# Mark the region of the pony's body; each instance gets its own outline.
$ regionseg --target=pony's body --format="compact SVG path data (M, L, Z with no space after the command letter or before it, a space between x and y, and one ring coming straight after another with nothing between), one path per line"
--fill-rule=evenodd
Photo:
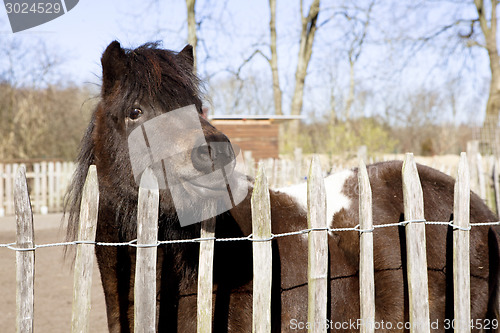
M196 79L190 73L192 59L189 47L177 53L146 46L133 50L124 50L114 41L103 54L103 82L102 99L95 112L82 144L78 169L72 186L68 238L75 239L79 201L84 178L89 164L96 164L99 178L100 200L96 240L103 242L125 242L136 238L137 188L132 175L126 143L128 130L157 115L193 103L200 114L200 121L206 140L220 142L228 140L203 118ZM198 254L199 243L165 245L158 248L157 285L157 306L158 332L195 332ZM251 332L252 322L252 250L250 241L216 242L214 260L214 303L213 322L214 332ZM307 324L307 235L297 235L273 239L272 324L274 332L301 331ZM376 322L408 323L408 302L406 278L405 236L402 227L378 228L374 233L374 252L376 311ZM329 233L329 286L328 317L330 325L339 322L343 331L358 331L352 325L359 317L359 234L355 232ZM133 332L133 293L135 258L135 248L96 246L96 253L106 300L109 332ZM471 265L471 313L473 319L498 318L498 261L499 255L498 230L475 226L470 232ZM439 331L445 331L444 320L453 318L452 251L452 229L446 226L426 225L430 320L439 323ZM373 196L373 211L374 225L404 221L400 162L387 162L368 166ZM328 217L332 228L353 227L358 224L357 170L330 176L326 180ZM272 230L275 234L306 229L305 185L270 191ZM430 168L418 166L424 194L425 218L430 221L448 221L452 219L454 182L450 177ZM253 184L249 180L247 196L238 206L216 217L216 237L239 237L251 234L250 198ZM160 195L159 240L198 238L200 231L199 223L181 228L168 190L161 190ZM495 217L474 193L471 198L471 222L495 221ZM144 119L135 117L137 112L127 112L131 108L141 108ZM186 135L186 146L193 141ZM200 170L195 164L192 173ZM179 170L179 177L184 177L183 170Z

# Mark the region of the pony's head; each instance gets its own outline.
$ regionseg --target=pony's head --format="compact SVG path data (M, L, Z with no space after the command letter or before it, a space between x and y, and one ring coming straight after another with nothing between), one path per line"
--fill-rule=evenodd
M210 125L203 114L199 79L193 74L193 50L189 44L180 52L159 49L156 44L149 43L134 49L125 49L115 40L106 49L102 56L102 80L101 99L92 116L91 122L83 139L78 160L78 169L74 177L66 207L70 214L68 238L75 238L81 192L89 164L96 164L102 205L116 207L117 218L122 221L119 227L125 229L134 229L140 174L134 166L135 157L131 152L131 144L146 144L148 151L161 157L168 156L168 163L156 161L155 174L160 182L174 182L184 190L182 203L173 201L170 183L163 187L160 183L160 209L162 214L175 217L181 203L187 210L202 210L206 208L198 202L197 195L228 190L226 184L211 180L209 186L194 180L212 173L217 164L230 164L234 159L234 152L227 137ZM153 133L146 133L152 122L156 122ZM183 119L189 119L190 124L181 124ZM168 118L171 113L177 116Z

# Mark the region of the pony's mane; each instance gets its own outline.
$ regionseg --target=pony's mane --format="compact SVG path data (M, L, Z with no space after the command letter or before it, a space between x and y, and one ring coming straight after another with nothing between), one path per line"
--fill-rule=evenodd
M124 49L127 59L127 70L123 75L123 83L120 88L120 95L113 98L121 98L127 102L144 98L159 102L164 110L171 110L185 105L178 105L179 101L186 101L186 105L194 104L201 115L202 109L203 85L197 76L192 71L191 60L179 53L172 51L160 49L158 41L142 45L135 49ZM93 136L96 120L96 113L105 97L101 94L101 101L93 111L89 125L80 143L80 147L76 162L76 169L64 200L64 218L67 218L67 232L66 237L67 241L76 240L78 234L80 207L83 189L89 166L95 163L95 150ZM128 217L135 216L136 207L129 207L127 200L116 203ZM164 96L165 91L169 95L176 96L176 101Z

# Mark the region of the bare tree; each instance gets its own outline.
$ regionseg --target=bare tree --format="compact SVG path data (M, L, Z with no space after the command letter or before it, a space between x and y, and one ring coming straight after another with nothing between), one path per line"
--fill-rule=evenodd
M349 72L349 83L348 94L346 99L344 113L345 111L345 119L350 120L351 111L355 96L355 66L362 52L370 23L372 10L375 3L374 0L369 3L369 7L365 10L361 8L355 8L357 12L364 16L364 18L360 18L350 15L346 12L347 19L355 21L362 26L358 33L356 29L352 29L352 35L348 50Z
M276 19L276 0L269 0L270 8L270 25L269 23L270 31L270 42L271 59L269 60L271 68L272 73L273 85L273 93L275 113L277 115L282 115L282 93L279 80L278 62L277 47Z
M186 0L187 12L188 39L188 43L193 47L193 53L194 63L193 70L195 74L197 70L197 44L198 42L196 30L197 30L197 25L195 17L195 8L196 0Z
M489 94L486 109L486 116L483 128L487 134L496 133L498 125L500 110L500 56L498 52L497 37L497 10L498 0L490 0L489 12L489 19L488 16L488 6L485 5L483 0L473 0L477 11L479 24L484 38L484 47L487 51L490 63L490 69L491 73ZM474 25L476 21L475 20L471 22L471 33L466 37L472 37L474 30ZM491 144L492 140L496 141L495 138L488 137L487 139ZM494 148L497 145L493 144Z
M318 17L320 10L320 0L315 0L312 2L307 16L304 16L303 7L303 0L301 0L300 3L301 25L301 31L297 64L295 75L295 86L291 104L291 115L300 115L302 110L304 89L305 81L307 73L307 69L311 58L315 34L316 34ZM293 120L290 124L289 129L290 135L292 138L296 138L299 122L298 120Z
M400 40L395 39L391 41L398 43L404 50L406 42L412 45L407 53L410 57L403 63L408 64L410 58L415 58L416 53L423 50L431 51L441 50L441 54L435 58L435 68L441 69L454 62L453 72L470 70L465 62L480 64L484 60L483 55L477 52L472 48L479 47L485 50L489 60L490 80L490 85L482 132L482 138L490 147L493 152L497 149L494 141L498 139L498 126L500 111L500 57L498 49L497 14L498 0L483 0L451 1L443 0L441 1L425 1L408 3L406 13L412 13L415 18L418 11L418 21L411 25L407 15L401 15L393 25L400 31ZM445 13L438 22L432 20L433 14L440 13ZM462 66L456 64L457 58L464 59ZM470 72L478 73L476 68ZM422 22L422 18L426 18L426 23ZM394 2L396 6L401 2Z

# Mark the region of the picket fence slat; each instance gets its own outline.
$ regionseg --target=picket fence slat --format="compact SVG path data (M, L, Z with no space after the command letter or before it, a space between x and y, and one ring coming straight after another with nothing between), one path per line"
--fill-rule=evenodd
M500 166L500 158L495 158L495 161L493 171L493 181L494 185L495 201L497 215L500 215L500 184L499 180Z
M370 333L374 332L375 322L375 299L373 249L373 228L372 205L372 194L369 177L367 171L364 161L361 157L358 172L359 196L359 210L360 228L361 232L360 237L360 267L359 273L360 277L359 281L360 291L360 316L361 322L360 333Z
M13 212L13 197L12 176L12 166L11 164L7 164L5 170L6 174L5 177L5 193L6 197L5 201L6 209L6 214L12 214Z
M328 247L327 230L314 230L309 232L308 237L308 321L311 325L308 332L326 332L327 308L328 258ZM308 228L327 228L326 195L325 186L319 161L318 156L314 156L311 162L307 185L307 205L308 209L307 220Z
M16 247L29 250L16 252L16 302L17 306L16 317L16 331L19 333L28 333L33 332L34 310L34 276L35 264L34 241L34 233L33 218L26 180L26 171L24 167L20 167L17 173L15 184L15 192L14 196L15 202L15 210L17 230L17 238Z
M478 166L477 157L479 153L479 141L475 140L467 141L467 154L469 166L470 175L471 179L471 190L479 195L480 191L479 183Z
M41 189L42 193L41 198L43 204L41 205L40 210L44 209L48 210L48 206L49 206L47 201L48 195L47 190L48 192L48 184L47 173L48 169L47 166L47 162L41 162L41 172L42 176L41 185Z
M55 196L54 201L54 205L56 209L60 207L61 207L63 189L62 186L62 179L63 175L62 170L62 166L61 162L56 162L55 164L54 185L54 192Z
M480 153L478 151L476 159L477 167L477 172L479 188L479 192L477 193L485 203L486 201L486 183L484 175L482 157Z
M54 181L55 175L54 171L55 167L53 163L48 163L48 205L49 209L54 209L55 205L55 183Z
M5 179L4 172L4 166L1 162L0 164L0 217L1 217L6 214L5 213L4 194L4 177Z
M82 333L89 332L89 322L91 306L91 290L93 269L94 257L94 248L93 244L82 244L77 244L77 248L74 269L73 305L72 312L72 332ZM97 174L95 165L90 165L83 189L82 199L80 209L78 241L93 242L95 241L98 214L99 192Z
M253 316L252 333L267 333L271 331L271 296L272 274L272 265L271 224L270 199L268 185L263 163L259 163L259 166L251 199L252 221L252 236L254 240L270 240L264 241L255 241L252 243L253 247Z
M34 163L33 166L33 170L34 186L31 194L32 202L33 205L36 212L40 212L41 200L40 177L41 179L40 170L40 164L38 163Z
M470 312L470 269L469 246L469 232L470 222L470 182L469 171L466 154L461 152L461 155L455 187L454 200L454 224L460 227L453 230L453 272L455 333L468 333L471 331L470 326L471 313Z
M212 330L212 301L213 279L213 273L214 239L205 240L200 243L200 247L198 281L197 308L197 333L210 333ZM213 238L215 235L215 218L211 218L202 222L200 236L202 238Z
M407 224L405 228L406 240L409 304L410 320L412 324L410 330L411 333L430 332L429 311L428 288L427 265L425 241L425 224L416 221L424 221L423 193L415 161L412 153L407 153L403 165L402 172L403 188L404 210L404 216L406 221L415 221Z
M157 180L151 169L147 168L143 173L140 184L139 191L137 223L137 241L136 264L134 290L134 333L151 333L156 332L156 273L157 251L158 220L159 204L159 192Z

